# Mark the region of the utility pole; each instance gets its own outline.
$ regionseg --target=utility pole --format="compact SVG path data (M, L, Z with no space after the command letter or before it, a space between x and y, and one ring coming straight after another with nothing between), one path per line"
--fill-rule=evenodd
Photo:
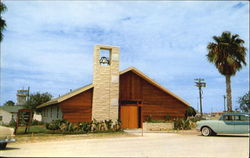
M224 99L224 113L226 110L226 97L227 96L223 95Z
M198 96L197 99L197 112L199 112L199 100L198 102L199 98Z
M205 82L201 82L205 80L201 78L197 78L193 80L197 81L199 82L195 82L197 87L198 87L199 91L200 104L200 108L201 118L203 114L202 111L202 87L206 87L206 83Z

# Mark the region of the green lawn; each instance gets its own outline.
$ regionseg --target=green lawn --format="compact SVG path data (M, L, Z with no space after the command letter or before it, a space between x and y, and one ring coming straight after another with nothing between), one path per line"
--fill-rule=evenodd
M30 126L29 130L28 130L27 134L31 134L31 133L35 134L42 133L49 133L50 131L46 129L45 125L36 125L34 126ZM16 135L17 133L17 135L21 134L25 134L25 127L18 127Z
M104 138L123 137L128 137L135 136L122 131L116 132L96 133L80 134L79 132L78 134L73 132L71 133L65 133L47 130L45 126L46 125L37 125L35 126L31 126L29 130L26 134L24 133L25 129L25 127L19 127L17 131L16 137L16 143L28 143L32 142L51 141L70 140L89 139L97 138L99 139Z

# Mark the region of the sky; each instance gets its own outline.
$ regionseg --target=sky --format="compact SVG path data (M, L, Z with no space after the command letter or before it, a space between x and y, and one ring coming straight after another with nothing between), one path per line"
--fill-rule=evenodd
M120 71L132 66L135 67L163 86L189 103L196 109L199 104L199 94L194 82L194 78L204 78L207 85L203 90L203 112L223 111L224 107L224 101L223 96L226 92L225 77L220 74L213 64L209 63L206 57L208 43L213 42L212 37L221 35L222 31L229 31L240 36L244 40L247 51L247 65L231 79L233 102L233 109L239 106L237 102L238 98L246 93L249 89L249 2L244 1L171 1L67 1L4 1L8 9L2 16L7 21L7 27L4 33L4 38L1 44L1 105L10 100L16 101L16 90L30 86L31 93L40 92L48 92L57 97L82 86L92 83L93 71L93 49L96 44L120 46Z

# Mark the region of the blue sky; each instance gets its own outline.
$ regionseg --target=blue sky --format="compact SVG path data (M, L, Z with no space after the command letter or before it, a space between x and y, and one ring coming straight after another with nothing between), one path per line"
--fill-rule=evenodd
M208 43L212 41L212 36L219 35L224 31L230 31L238 34L243 39L248 50L247 55L247 67L245 67L232 78L233 107L237 107L237 99L248 91L249 75L249 3L245 1L212 2L208 1L199 2L183 1L174 2L170 1L138 1L134 2L128 1L95 1L91 2L87 1L4 1L9 9L2 15L7 22L7 28L4 33L4 39L1 44L1 105L8 100L16 101L16 89L31 87L31 92L49 92L55 97L63 94L92 82L93 48L95 44L102 44L120 46L121 50L120 65L120 70L133 66L137 68L156 81L197 108L198 100L198 89L195 85L194 78L204 78L207 86L203 91L203 110L207 112L223 110L223 96L225 92L225 79L212 64L208 62L205 55L208 53L206 47Z

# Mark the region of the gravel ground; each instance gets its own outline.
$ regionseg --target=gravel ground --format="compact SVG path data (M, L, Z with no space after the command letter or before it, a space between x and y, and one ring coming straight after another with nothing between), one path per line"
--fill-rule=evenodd
M38 156L43 157L52 156L59 157L73 157L77 156L84 157L152 157L233 157L238 158L242 157L245 158L249 156L249 135L228 135L208 137L202 137L199 133L191 131L172 133L157 132L155 133L145 132L142 137L141 134L138 130L136 131L130 131L131 135L111 137L101 137L89 139L79 137L73 140L69 139L61 140L36 142L32 143L32 142L15 143L9 144L7 150L0 150L0 156L8 157L12 156L25 157L34 157Z

